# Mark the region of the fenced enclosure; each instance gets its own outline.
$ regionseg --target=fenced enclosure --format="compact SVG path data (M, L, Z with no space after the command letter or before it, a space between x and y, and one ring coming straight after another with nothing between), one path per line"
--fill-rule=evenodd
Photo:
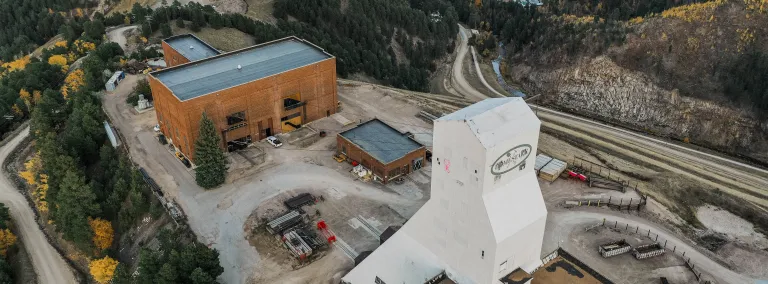
M639 226L632 226L627 223L621 223L617 221L610 221L604 218L603 221L594 226L587 227L586 230L591 230L597 227L603 227L610 228L629 234L640 235L638 236L645 237L655 243L652 244L638 247L634 250L643 254L643 258L645 258L661 254L665 252L670 252L682 258L685 262L686 266L693 274L696 278L698 283L708 284L712 284L712 281L703 279L701 268L697 268L695 263L692 262L690 256L686 256L686 251L677 248L677 244L663 238L657 233L653 232L650 228L642 228Z

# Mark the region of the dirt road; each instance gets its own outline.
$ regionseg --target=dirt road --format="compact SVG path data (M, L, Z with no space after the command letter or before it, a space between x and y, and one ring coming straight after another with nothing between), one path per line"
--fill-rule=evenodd
M125 36L125 33L130 30L136 29L137 27L135 24L130 26L126 26L117 28L107 32L107 37L110 42L114 42L119 44L122 49L128 54L129 52L127 48L127 40Z
M480 68L479 61L478 63L476 52L474 46L472 46L471 49L472 57L474 65L476 72L479 76L478 76L483 85L493 94L497 97L505 97L505 96L497 91L486 81Z
M467 31L463 26L459 25L460 42L456 60L454 61L451 73L451 79L450 77L451 84L455 90L465 97L474 101L478 101L490 97L472 87L463 75L462 71L464 67L464 59L467 54L469 49L468 44L468 38Z
M692 149L600 123L532 105L532 108L539 110L538 115L544 126L554 130L612 150L639 160L691 178L739 197L760 206L764 209L768 207L768 171L761 169L730 159Z
M12 219L19 229L21 242L26 248L32 260L39 283L76 283L74 275L66 262L62 259L58 253L48 242L35 220L34 213L25 199L5 174L0 175L0 201L9 207ZM0 161L4 161L18 144L29 135L29 128L27 128L0 149Z

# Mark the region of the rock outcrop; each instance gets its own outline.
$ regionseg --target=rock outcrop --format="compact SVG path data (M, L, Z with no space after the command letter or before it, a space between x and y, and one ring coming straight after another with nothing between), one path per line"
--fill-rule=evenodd
M609 57L601 56L562 68L551 70L518 66L512 68L511 74L515 81L523 83L529 93L543 95L547 104L581 115L625 126L637 130L692 143L719 150L731 154L747 157L768 164L768 121L761 121L752 114L723 102L716 102L682 96L675 90L666 90L654 84L652 80L642 73L629 70L616 65Z

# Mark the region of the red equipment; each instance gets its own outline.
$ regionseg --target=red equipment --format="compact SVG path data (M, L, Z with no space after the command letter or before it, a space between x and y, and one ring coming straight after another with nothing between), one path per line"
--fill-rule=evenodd
M326 239L327 239L328 243L332 243L336 241L336 237L334 233L330 230L324 220L320 220L317 224L317 227L321 232Z

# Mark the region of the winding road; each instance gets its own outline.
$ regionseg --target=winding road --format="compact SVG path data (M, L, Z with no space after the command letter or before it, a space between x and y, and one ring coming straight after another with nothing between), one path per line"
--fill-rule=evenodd
M19 239L25 247L31 259L38 278L38 283L76 283L74 275L65 261L58 253L48 242L44 234L40 229L35 219L35 216L26 199L17 189L13 182L8 178L5 173L0 176L0 202L4 203L10 210L11 216L20 233ZM27 127L11 140L0 149L0 161L5 161L13 150L29 135L29 127Z
M462 95L471 100L478 101L489 97L471 86L462 73L463 68L464 59L467 54L469 49L468 44L468 38L467 31L463 26L459 25L459 32L461 40L458 47L457 57L453 64L450 80L453 88Z
M739 161L693 149L588 119L531 104L541 120L543 126L607 148L713 186L760 206L764 209L768 207L768 171ZM709 274L719 283L755 283L756 279L734 272L700 252L686 241L658 225L648 220L611 211L590 212L571 210L554 209L550 210L544 242L544 251L553 251L560 243L567 251L571 244L562 241L575 230L602 222L605 217L609 220L650 229L661 238L673 243L680 249L684 249L696 267ZM454 62L451 81L456 89L468 100L478 101L488 97L469 84L461 71L467 51L467 40L465 28L460 26L461 41L458 56ZM478 72L482 83L494 97L502 96L482 78L482 73ZM478 62L473 55L474 67L479 70Z

